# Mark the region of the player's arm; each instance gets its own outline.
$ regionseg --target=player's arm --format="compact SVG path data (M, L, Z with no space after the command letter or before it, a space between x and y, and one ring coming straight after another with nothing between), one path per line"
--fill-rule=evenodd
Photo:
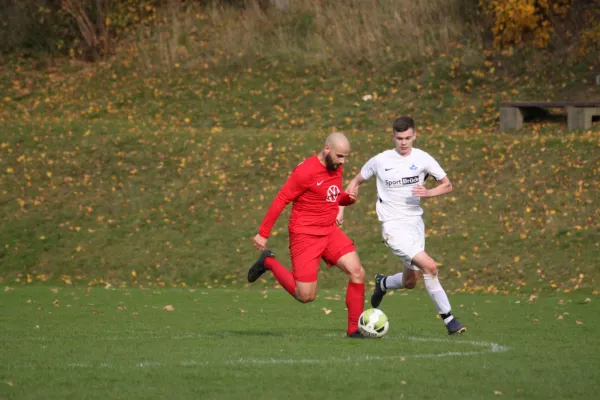
M254 237L253 242L255 248L263 251L266 246L267 240L276 221L285 207L303 193L309 186L309 181L306 174L296 168L284 185L276 195L260 225L258 234Z
M447 176L446 176L441 179L436 187L428 189L421 185L416 185L413 187L412 194L417 197L428 198L440 196L448 193L452 191L452 185L450 181Z
M440 196L448 193L452 191L452 185L445 172L434 158L428 154L426 154L427 162L425 169L427 173L434 177L438 183L436 187L431 189L428 189L421 185L415 185L412 190L413 196L427 198Z
M350 182L347 187L346 190L348 192L354 188L357 192L359 187L359 186L366 181L365 177L364 179L361 173L359 172Z
M361 170L350 182L347 186L346 191L349 194L353 194L355 197L351 204L355 201L358 196L358 192L360 185L376 173L376 161L374 157L365 164ZM336 220L337 225L342 225L344 220L344 206L347 205L340 202L339 210L337 215ZM366 179L363 174L368 177Z

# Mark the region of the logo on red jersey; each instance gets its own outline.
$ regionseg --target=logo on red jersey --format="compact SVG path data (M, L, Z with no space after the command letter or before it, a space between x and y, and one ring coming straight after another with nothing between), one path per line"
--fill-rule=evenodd
M340 190L337 186L333 185L327 189L327 196L326 198L327 202L336 202L340 194Z

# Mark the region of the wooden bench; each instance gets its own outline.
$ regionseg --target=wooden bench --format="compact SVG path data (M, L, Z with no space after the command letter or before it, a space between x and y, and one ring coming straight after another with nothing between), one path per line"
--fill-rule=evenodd
M593 116L600 116L600 100L598 101L551 101L547 102L525 101L500 102L500 131L506 131L512 129L521 129L525 115L532 110L536 110L554 108L566 108L568 130L587 130L591 129Z

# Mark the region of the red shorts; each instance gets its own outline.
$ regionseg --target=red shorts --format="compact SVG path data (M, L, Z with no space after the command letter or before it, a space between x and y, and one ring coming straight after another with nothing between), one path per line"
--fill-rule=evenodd
M317 281L320 260L323 259L329 267L336 264L342 256L356 250L353 243L342 230L334 225L327 236L318 236L301 233L290 233L290 251L294 280L301 282L313 282Z

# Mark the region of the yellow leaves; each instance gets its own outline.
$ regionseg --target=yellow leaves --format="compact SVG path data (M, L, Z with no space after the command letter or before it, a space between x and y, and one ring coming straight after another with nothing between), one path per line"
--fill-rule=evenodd
M547 47L551 34L554 29L551 21L557 16L566 15L570 7L570 0L555 0L551 6L547 1L515 0L511 1L499 0L484 1L480 0L480 4L494 19L494 25L492 29L494 36L494 47L499 48L507 47L511 49L513 45L520 45L526 42L531 42L541 48Z
M530 295L530 296L528 300L529 303L533 303L537 300L538 296L534 294Z
M136 278L137 276L137 274L135 270L132 270L131 275L132 277Z
M14 169L10 167L8 167L7 169L6 167L6 172L9 173L13 173L14 171Z

